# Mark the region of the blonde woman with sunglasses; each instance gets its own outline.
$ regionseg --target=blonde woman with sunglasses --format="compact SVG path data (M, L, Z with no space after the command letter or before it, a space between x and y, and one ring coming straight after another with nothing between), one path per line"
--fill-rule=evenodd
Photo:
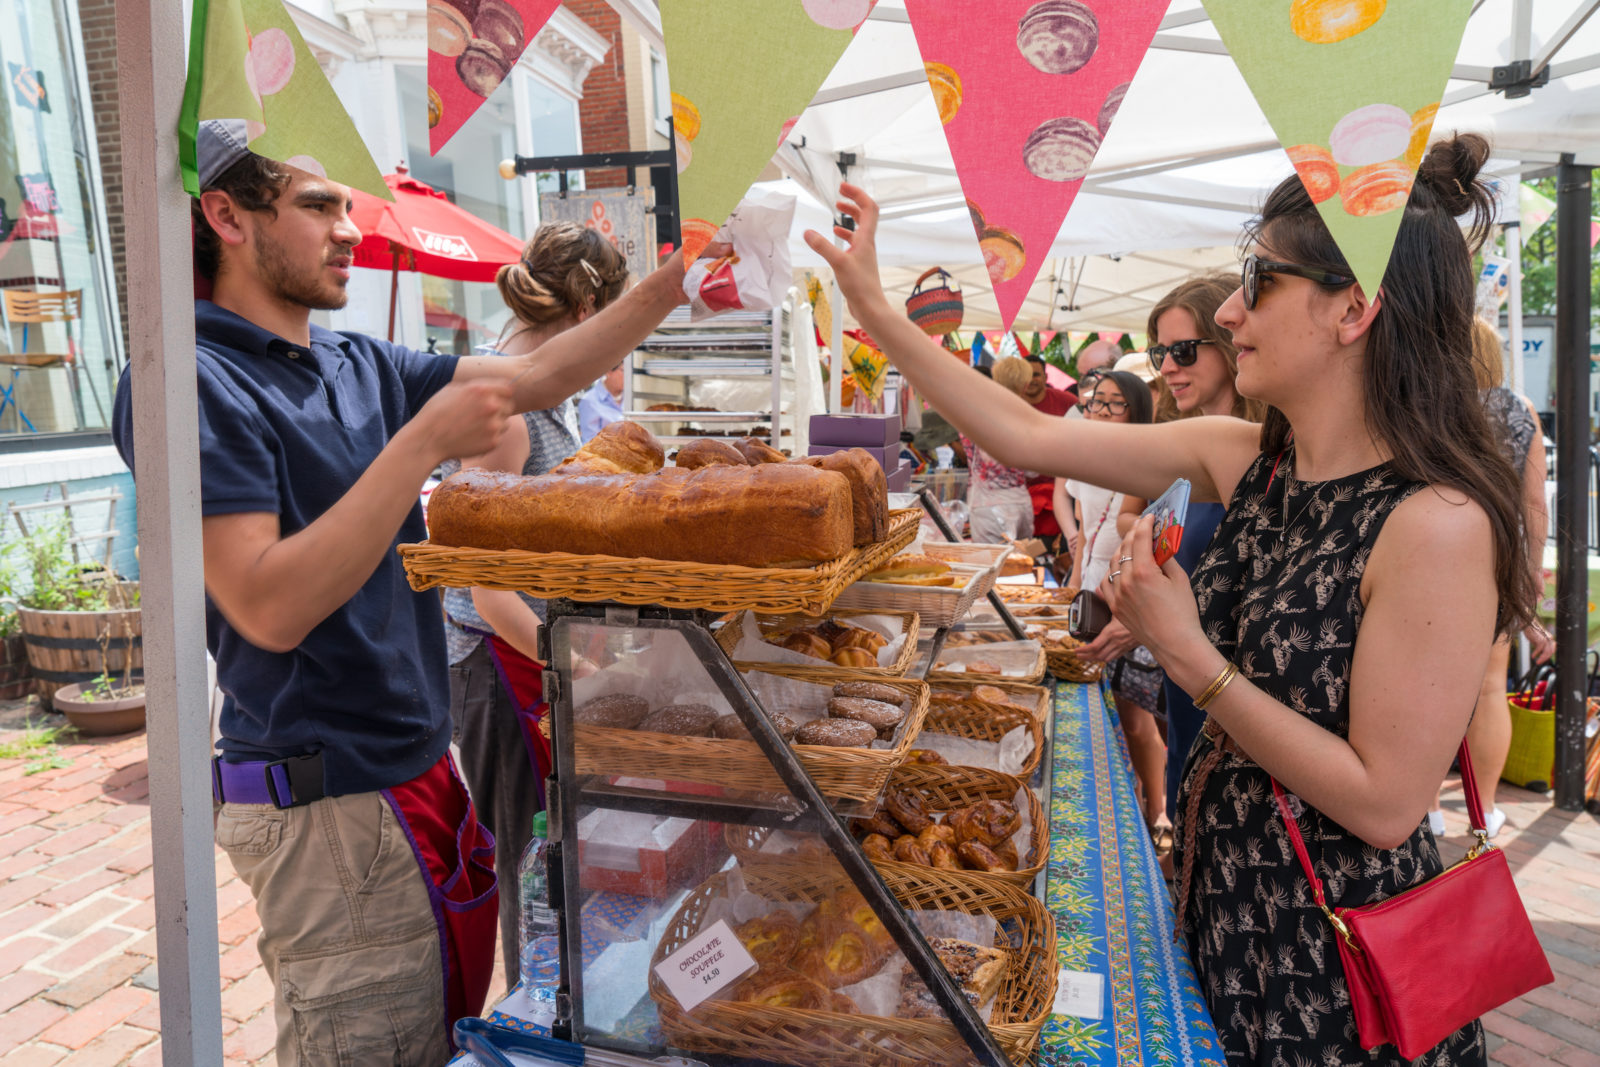
M1469 133L1434 145L1421 164L1381 287L1371 293L1358 284L1297 176L1273 188L1251 228L1239 287L1215 314L1238 349L1237 391L1272 407L1263 426L1223 416L1144 426L1038 418L1025 403L953 364L881 293L874 246L878 209L860 188L845 185L840 209L857 223L840 249L816 232L806 240L833 268L854 314L915 388L1001 460L1152 498L1183 476L1197 498L1229 508L1192 581L1175 563L1154 564L1151 520L1135 524L1102 588L1114 612L1209 718L1191 754L1178 807L1178 916L1229 1063L1291 1062L1436 1067L1486 1064L1482 1027L1471 1022L1413 1062L1387 1044L1370 1053L1359 1047L1345 983L1330 942L1333 932L1309 896L1272 797L1271 780L1280 781L1336 906L1353 907L1384 900L1444 870L1425 815L1466 729L1495 634L1522 627L1535 603L1520 519L1518 483L1486 420L1471 369L1472 250L1493 225L1493 198L1477 174L1490 155L1487 142Z

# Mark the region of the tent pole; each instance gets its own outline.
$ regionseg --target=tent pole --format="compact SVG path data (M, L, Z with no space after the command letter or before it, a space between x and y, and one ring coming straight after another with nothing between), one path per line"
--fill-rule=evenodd
M391 278L391 295L389 305L387 340L393 343L395 336L396 315L397 307L398 273L399 250L391 244L392 265Z
M1590 307L1589 277L1591 189L1592 173L1588 167L1576 164L1572 155L1564 153L1557 180L1557 322L1556 326L1558 487L1557 492L1557 686L1554 788L1556 807L1570 811L1581 810L1584 799L1586 683L1585 668L1588 590L1588 491L1590 468L1590 364L1588 346Z
M844 304L841 290L835 275L831 283L832 317L832 335L829 340L832 354L829 388L828 409L831 414L840 414L842 407L842 383L844 374L849 373L843 347L843 328ZM836 238L835 242L842 245L842 241Z
M1523 349L1522 295L1522 241L1520 220L1505 224L1506 252L1508 260L1508 310L1510 381L1512 390L1521 395L1526 395L1525 356ZM1538 410L1548 401L1546 397L1531 398ZM1520 190L1520 169L1516 178Z
M185 43L181 0L133 0L115 5L129 262L155 265L154 269L130 272L127 299L139 500L138 518L148 730L149 774L156 935L161 979L160 1011L163 1061L169 1067L206 1067L223 1062L211 782L211 734L204 644L203 575L192 563L202 557L197 394L190 211L178 171L177 121L184 87Z

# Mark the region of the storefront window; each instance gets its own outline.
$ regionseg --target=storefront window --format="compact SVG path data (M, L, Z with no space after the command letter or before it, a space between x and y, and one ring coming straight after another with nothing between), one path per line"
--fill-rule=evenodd
M5 78L0 101L0 439L100 430L108 426L112 396L122 357L113 321L106 247L99 236L101 206L85 126L88 120L78 95L78 72L70 24L62 0L8 0L0 5L0 74Z

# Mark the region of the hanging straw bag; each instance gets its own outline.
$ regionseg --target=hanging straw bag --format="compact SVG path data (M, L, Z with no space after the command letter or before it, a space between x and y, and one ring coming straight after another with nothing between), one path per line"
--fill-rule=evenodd
M961 326L964 313L964 302L959 286L951 275L940 267L932 267L919 277L906 303L908 317L926 333L931 336L940 337L954 332ZM936 283L925 288L923 284L935 274L939 276Z
M1510 783L1539 793L1549 789L1555 753L1554 666L1548 663L1533 668L1517 682L1507 697L1512 727L1511 741L1501 778Z
M1330 908L1281 785L1272 778L1274 798L1316 903L1334 929L1361 1046L1369 1050L1391 1042L1407 1060L1418 1057L1479 1016L1553 980L1553 974L1521 902L1503 852L1490 844L1466 742L1462 742L1458 756L1472 829L1478 840L1466 858L1428 881L1381 902L1353 908Z

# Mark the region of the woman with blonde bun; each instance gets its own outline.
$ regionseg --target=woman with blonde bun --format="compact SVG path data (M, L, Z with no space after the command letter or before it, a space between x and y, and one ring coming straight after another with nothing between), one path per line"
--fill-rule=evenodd
M543 808L543 783L551 769L549 743L535 727L547 709L541 690L542 665L535 658L544 601L503 590L450 588L445 593L454 738L460 750L462 769L483 821L495 835L501 929L508 986L519 981L517 864L530 836L533 816ZM542 225L527 242L520 261L501 267L495 282L512 317L495 345L482 347L480 354L509 357L533 353L546 342L603 309L623 293L628 271L621 253L597 232L570 221ZM533 475L548 471L580 448L576 405L570 397L556 407L510 420L495 447L486 454L447 462L442 470L446 476L465 466Z

